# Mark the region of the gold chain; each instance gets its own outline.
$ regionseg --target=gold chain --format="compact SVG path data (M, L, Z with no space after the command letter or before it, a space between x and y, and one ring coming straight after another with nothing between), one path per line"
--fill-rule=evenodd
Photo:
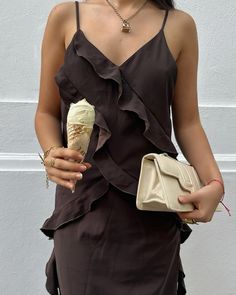
M127 21L131 19L139 13L139 12L144 6L148 1L148 0L145 1L141 6L134 14L129 17L125 19L122 17L118 11L109 0L106 0L106 1L111 7L117 15L122 21L122 26L121 31L124 32L130 32L131 30L131 26L129 22Z

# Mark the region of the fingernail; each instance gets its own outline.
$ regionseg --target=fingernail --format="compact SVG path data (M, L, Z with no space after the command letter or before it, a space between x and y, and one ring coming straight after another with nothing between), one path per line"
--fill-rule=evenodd
M70 187L71 192L74 193L75 191L75 185L71 184Z
M83 176L82 173L78 173L77 175L76 173L76 178L81 179L82 179Z
M178 197L179 201L183 201L185 199L181 196Z
M88 168L84 165L82 165L80 166L82 171L84 171Z

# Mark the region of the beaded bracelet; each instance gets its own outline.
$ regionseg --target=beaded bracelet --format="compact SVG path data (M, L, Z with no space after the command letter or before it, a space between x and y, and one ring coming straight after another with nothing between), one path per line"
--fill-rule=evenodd
M230 210L223 202L224 197L225 193L225 189L224 184L221 180L217 179L212 179L205 184L207 185L214 181L218 182L222 187L223 189L223 194L222 198L220 202L224 207L227 211L230 217L231 215Z

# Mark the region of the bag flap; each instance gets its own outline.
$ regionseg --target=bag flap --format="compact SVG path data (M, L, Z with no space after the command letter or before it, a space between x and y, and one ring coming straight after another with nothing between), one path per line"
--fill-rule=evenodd
M194 184L190 177L190 171L187 171L188 167L184 167L188 164L181 163L176 160L164 155L157 155L154 160L157 169L159 169L162 174L168 175L177 179L182 188L190 193L194 191Z

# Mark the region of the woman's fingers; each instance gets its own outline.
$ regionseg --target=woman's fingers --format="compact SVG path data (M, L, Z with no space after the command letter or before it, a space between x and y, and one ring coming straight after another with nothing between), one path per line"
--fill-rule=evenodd
M84 157L79 151L73 150L69 148L59 148L51 150L50 155L51 157L58 158L62 158L68 160L68 159L72 159L72 160L80 162Z
M65 161L66 162L60 162L58 168L63 169L74 171L80 171L79 167L81 166L77 165L78 164L80 163L82 165L88 167L86 168L90 168L93 166L89 163L85 162L83 162L84 156L78 151L67 148L62 147L62 148L51 149L49 156L56 159L61 159ZM75 163L71 165L70 164L70 163ZM66 165L67 167L64 166ZM68 161L69 159L69 163Z
M77 180L81 180L83 177L83 172L92 167L91 163L82 162L84 158L80 152L71 149L65 148L58 148L50 151L50 154L45 158L44 163L46 172L48 176L48 179L56 183L66 187L72 190Z
M86 162L82 162L82 164L86 166L88 169L92 167L92 165L90 163Z
M81 180L83 178L83 174L80 172L71 172L60 170L56 168L52 167L47 167L46 170L47 175L49 180L50 180L71 190L74 190L75 184L77 180Z
M197 222L207 222L211 221L212 217L213 216L210 216L197 209L196 209L191 212L178 213L178 214L183 221L187 220L191 220L193 219Z
M58 178L68 180L72 179L74 180L78 180L82 179L83 176L81 172L73 172L61 170L56 168L51 167L47 169L47 173L50 180L50 176L54 176Z
M91 168L91 164L84 162L80 163L73 161L71 161L59 158L54 158L54 163L53 167L58 169L63 170L77 172L83 172L90 168ZM47 158L49 159L46 159L47 164L45 165L50 166L50 164L51 158Z
M198 203L200 198L199 191L185 195L182 195L178 197L179 202L183 204L192 203Z
M186 221L187 220L193 220L197 222L200 221L202 221L202 213L199 209L199 197L200 199L199 191L185 195L182 195L178 197L179 202L182 204L186 204L190 203L194 205L195 209L193 211L189 212L179 212L178 214L182 220Z
M203 187L197 191L188 195L180 196L178 199L180 203L184 204L188 203L192 203L194 205L195 209L191 212L179 212L178 215L179 215L181 219L186 220L185 219L189 220L193 219L197 222L205 222L203 223L209 222L212 220L214 213L218 203L218 197L217 194L219 193L209 186L205 186Z
M55 176L51 176L53 175L49 176L49 179L54 182L71 190L74 188L74 184L68 180L62 179Z

